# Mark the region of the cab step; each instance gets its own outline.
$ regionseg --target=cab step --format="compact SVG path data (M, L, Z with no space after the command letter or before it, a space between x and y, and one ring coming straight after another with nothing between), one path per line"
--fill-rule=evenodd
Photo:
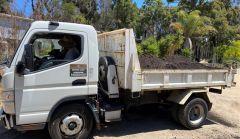
M105 104L103 108L101 108L101 116L102 116L104 121L107 122L112 122L121 121L122 119L122 110L125 108L121 105L117 104Z

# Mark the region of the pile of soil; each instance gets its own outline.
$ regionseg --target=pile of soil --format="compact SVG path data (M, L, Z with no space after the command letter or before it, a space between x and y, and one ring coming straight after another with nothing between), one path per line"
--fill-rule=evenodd
M151 55L141 55L139 56L140 64L141 68L144 69L217 69L219 68L209 66L196 62L194 62L187 58L183 56L176 55L168 57L163 58L161 59L155 56Z

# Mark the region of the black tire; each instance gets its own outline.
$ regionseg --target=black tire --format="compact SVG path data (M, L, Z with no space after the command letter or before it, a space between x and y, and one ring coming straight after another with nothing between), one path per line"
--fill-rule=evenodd
M108 71L108 67L111 65L116 65L114 59L112 57L106 56L104 57L100 57L99 62L99 80L104 90L108 91L108 81L107 77Z
M179 121L183 126L189 129L195 129L201 127L206 119L208 111L208 106L206 102L206 101L201 98L193 98L184 105L180 106L179 109L179 116L178 114Z
M179 112L179 105L177 104L173 104L173 106L171 108L171 115L173 119L175 122L179 123L179 116L178 118Z
M93 117L90 111L86 107L86 106L79 104L70 104L72 105L68 105L64 106L56 111L55 113L48 124L48 129L49 133L52 138L53 139L87 139L90 135L92 131L93 127ZM66 135L62 132L61 131L60 125L62 121L66 116L71 115L71 114L75 114L81 117L83 124L80 132L75 135L69 136Z
M106 57L100 57L99 62L99 79L102 83L103 82L107 80L108 66L108 61Z

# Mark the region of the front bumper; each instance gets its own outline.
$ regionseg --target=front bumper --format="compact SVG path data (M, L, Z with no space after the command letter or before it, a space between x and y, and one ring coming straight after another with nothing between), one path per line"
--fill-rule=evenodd
M3 123L4 127L7 129L11 129L9 120L8 120L7 116L4 112L2 106L0 109L0 122Z

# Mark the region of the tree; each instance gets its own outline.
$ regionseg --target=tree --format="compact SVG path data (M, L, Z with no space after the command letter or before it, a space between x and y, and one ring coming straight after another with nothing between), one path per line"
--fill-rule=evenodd
M141 54L148 54L152 55L159 56L160 54L158 42L154 37L150 37L146 39L141 43L141 44L137 46L138 53Z
M184 41L184 37L180 34L169 34L165 36L160 39L158 44L159 44L160 57L170 56L174 55L177 49L181 48Z
M62 20L66 22L69 22L73 20L73 16L77 13L75 13L76 9L76 6L71 2L67 3L64 3L62 6Z
M62 20L66 22L71 22L78 23L87 24L88 22L85 17L84 15L83 15L78 11L76 5L71 2L69 3L64 3L62 7Z
M158 39L162 34L167 34L169 31L169 26L173 19L173 17L176 8L168 8L164 7L163 2L160 0L145 0L143 5L142 12L143 17L142 18L142 24L144 24L144 28L145 32L151 35L155 35Z
M43 20L44 18L44 7L43 0L31 0L32 9L33 13L32 18L35 20Z
M45 11L44 19L46 20L50 20L59 21L57 20L61 19L62 7L63 6L61 1L57 0L43 0L43 3Z
M108 2L107 4L105 0L99 0L98 4L99 10L98 8L99 12L99 15L95 18L97 18L96 23L95 21L94 25L98 30L102 31L106 31L113 30L116 26L115 27L115 22L114 18L115 18L113 9L113 5L110 0L109 2L108 0L109 4Z
M115 24L116 28L120 29L121 28L135 28L135 27L137 23L139 12L137 7L135 3L132 2L132 0L113 0L113 8L115 20Z
M178 5L180 9L186 11L186 12L190 12L196 10L198 10L203 11L203 10L210 2L210 0L180 0L179 3L179 5Z
M200 16L200 11L194 11L189 13L189 14L184 11L179 11L178 14L177 24L179 24L180 23L183 34L185 38L185 42L184 44L185 48L189 48L192 49L192 42L191 38L193 37L197 37L206 36L207 34L215 32L215 28L211 26L211 21L208 17L204 16Z
M10 2L11 4L12 0L0 0L0 13L10 13L11 9L10 11Z
M75 1L73 2L65 0L61 1L55 0L31 0L32 7L33 13L32 17L36 20L51 20L68 22L81 23L87 23L91 24L91 22L88 22L85 14L80 12L79 8L77 7L78 3Z
M224 58L224 62L227 64L240 63L240 40L236 41L233 41L226 51L225 51L223 56Z
M211 8L207 16L209 16L211 18L212 24L216 30L216 33L211 35L211 40L215 47L227 44L228 45L230 41L235 39L238 29L237 29L239 26L239 20L240 14L231 7L227 6L226 5L223 0L216 0L211 3Z
M240 61L240 40L236 41L234 41L229 45L223 45L216 48L215 49L215 57L217 61L215 62L223 63L229 65L229 64L238 63L239 65Z
M63 0L63 3L73 3L76 7L76 12L81 16L77 16L77 19L81 19L80 20L84 19L85 21L85 23L91 24L95 22L96 21L97 13L98 15L97 10L97 4L96 0Z

